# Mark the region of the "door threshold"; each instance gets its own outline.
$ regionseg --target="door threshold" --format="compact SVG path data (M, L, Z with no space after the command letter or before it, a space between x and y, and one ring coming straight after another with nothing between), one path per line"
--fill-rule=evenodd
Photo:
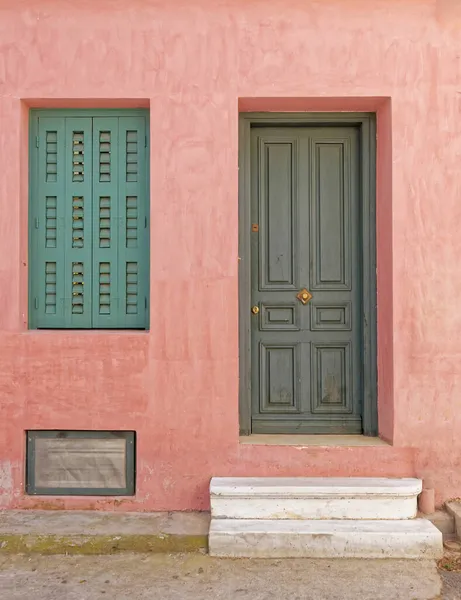
M317 434L313 435L293 434L253 434L248 436L240 436L239 441L241 444L254 445L270 445L289 446L306 447L310 446L333 447L350 447L373 446L389 446L391 445L378 437L372 437L361 435L332 435L328 434L322 435Z

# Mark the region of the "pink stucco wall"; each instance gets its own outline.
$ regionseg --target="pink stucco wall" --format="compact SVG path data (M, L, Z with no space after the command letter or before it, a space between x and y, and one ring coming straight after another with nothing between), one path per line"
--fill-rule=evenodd
M207 509L207 486L211 475L418 475L436 489L438 502L461 493L461 274L460 196L461 116L461 3L456 0L253 0L180 2L173 0L0 0L0 507L92 507L140 510ZM378 114L378 214L379 396L380 432L393 445L356 448L311 448L239 445L238 435L237 124L240 98L240 110L376 110ZM27 127L29 106L151 106L151 332L36 332L27 330ZM137 496L133 499L34 498L24 497L24 431L29 428L134 429L138 434Z

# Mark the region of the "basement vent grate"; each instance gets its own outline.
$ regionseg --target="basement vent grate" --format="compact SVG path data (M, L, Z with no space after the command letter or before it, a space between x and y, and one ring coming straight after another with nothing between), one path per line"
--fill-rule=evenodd
M105 496L124 495L135 495L135 447L136 437L134 431L77 431L35 430L27 432L27 470L26 493L33 495L101 495Z

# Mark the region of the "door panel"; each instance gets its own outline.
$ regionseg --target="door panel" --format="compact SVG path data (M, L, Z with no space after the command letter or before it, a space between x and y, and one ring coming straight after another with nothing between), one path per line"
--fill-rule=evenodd
M360 259L359 135L356 127L266 127L251 129L251 191L252 197L251 282L252 304L260 310L252 318L252 431L256 433L360 433L362 410L360 361L361 357L361 308L362 288L359 265ZM312 297L305 305L297 298L297 293L305 288Z
M316 343L312 344L312 386L311 407L313 413L329 413L333 412L352 413L352 397L350 365L351 365L350 348L350 342L343 343L321 344Z
M261 402L260 409L262 413L299 412L300 408L298 404L299 398L297 391L298 383L301 374L300 370L299 349L297 344L291 345L268 345L260 344L261 382Z
M350 156L350 149L345 150L348 145L346 140L342 143L320 143L313 139L312 150L312 204L311 234L312 260L312 289L350 289L351 272L350 255L350 247L351 243L349 226L350 218L350 194L345 152Z
M260 205L260 222L262 226L260 238L260 267L261 289L280 289L293 288L296 267L295 236L296 230L294 226L295 216L295 203L293 174L293 161L296 155L293 143L264 143L261 149L264 153L261 164L261 192L263 200Z
M297 261L297 230L295 226L297 207L295 167L294 162L297 158L297 145L295 139L279 139L275 137L266 140L261 138L259 146L259 193L261 200L256 208L259 213L255 221L260 223L258 251L259 257L259 289L264 290L292 290L296 289L295 279L298 268Z

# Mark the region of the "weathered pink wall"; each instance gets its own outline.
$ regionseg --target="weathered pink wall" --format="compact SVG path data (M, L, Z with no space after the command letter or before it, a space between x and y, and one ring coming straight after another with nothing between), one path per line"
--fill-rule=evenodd
M207 509L207 486L211 475L303 474L308 475L419 475L436 488L438 501L461 494L461 310L460 161L461 151L461 4L456 0L254 0L177 2L173 0L0 0L0 459L0 507L94 507L142 510ZM378 110L378 197L379 375L380 431L394 446L355 448L308 448L238 445L237 133L238 98L273 98L310 98L313 109ZM151 332L27 332L27 122L29 106L151 106ZM23 496L25 430L29 428L135 429L138 434L138 481L136 498L127 500L30 498ZM292 111L309 101L292 101ZM260 99L252 107L264 108Z

